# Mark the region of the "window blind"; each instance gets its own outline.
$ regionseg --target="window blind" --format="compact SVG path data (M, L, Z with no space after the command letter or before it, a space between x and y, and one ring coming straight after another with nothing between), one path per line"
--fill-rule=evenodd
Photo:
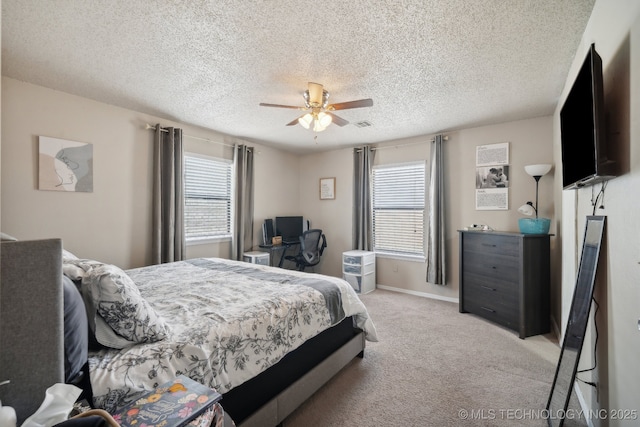
M373 227L374 250L378 252L401 255L418 256L424 256L424 225L425 203L425 162L419 163L408 163L399 165L379 166L374 167L372 171Z
M190 154L185 154L184 158L185 188L185 240L190 241L231 236L231 189L232 163L224 160Z

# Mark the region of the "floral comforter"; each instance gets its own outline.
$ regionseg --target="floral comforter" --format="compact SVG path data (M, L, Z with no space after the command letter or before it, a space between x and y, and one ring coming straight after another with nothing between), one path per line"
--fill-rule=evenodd
M208 385L224 393L262 372L307 340L352 315L355 325L364 331L368 341L377 341L376 330L364 306L351 286L341 279L317 274L303 273L230 260L202 258L128 270L127 274L132 278L142 294L169 326L168 337L161 341L134 345L121 350L105 349L89 354L90 373L95 405L111 412L136 398L139 394L182 374Z

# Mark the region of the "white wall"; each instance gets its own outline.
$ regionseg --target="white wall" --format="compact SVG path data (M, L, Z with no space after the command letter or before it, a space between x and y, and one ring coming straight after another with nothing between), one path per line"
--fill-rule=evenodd
M303 215L311 221L311 228L322 228L327 240L327 245L320 264L314 268L315 272L341 277L341 260L342 252L352 249L353 176L353 149L342 149L324 152L312 155L302 156L300 160L300 208ZM319 191L319 179L329 177L336 177L335 194L335 200L320 200Z
M535 181L523 170L526 164L553 162L553 137L552 116L538 118L445 133L449 138L444 147L446 167L445 178L446 205L448 214L446 235L448 266L446 287L426 283L426 266L424 262L407 261L378 257L376 271L378 284L410 292L429 295L458 301L458 230L472 223L482 223L503 231L518 231L517 221L521 216L517 212L517 207L535 198ZM320 270L324 274L340 275L341 252L352 249L352 235L353 149L343 149L302 156L300 173L301 191L301 209L326 231L329 245ZM509 141L510 149L510 171L509 209L505 211L475 211L475 154L477 146ZM430 136L423 136L378 144L374 161L375 165L428 160L430 149ZM553 194L553 176L549 175L540 180L540 197L541 215L554 219ZM318 200L318 178L334 176L337 182L336 200Z
M640 316L640 217L640 90L640 2L633 0L597 0L593 12L578 49L554 118L554 148L556 163L560 163L559 109L592 42L603 60L607 119L607 137L613 149L614 158L619 161L622 175L610 181L607 187L604 202L605 209L597 209L595 214L607 216L607 229L596 282L595 296L600 306L596 320L598 327L597 367L593 376L583 375L584 379L595 381L598 385L598 393L587 385L579 384L580 390L591 409L624 410L640 412L640 332L637 327ZM562 292L558 299L562 301L562 330L564 330L575 281L576 261L580 254L586 216L593 213L591 188L563 192L557 179L555 187L555 197L562 221L557 225L562 234ZM593 367L595 336L594 319L592 315L580 365L580 369ZM615 420L592 419L594 425L627 426L638 425L638 419Z
M65 247L80 256L112 263L125 268L147 265L151 259L151 169L153 132L145 129L145 123L182 127L185 134L185 150L226 157L231 156L229 147L197 139L201 138L232 144L236 139L214 132L162 119L3 77L2 82L2 231L24 240L52 237L61 237ZM38 190L38 135L92 143L94 151L94 191L90 193L69 193ZM255 148L256 219L298 211L298 184L297 156L251 143ZM226 242L219 244L188 246L187 257L210 256L230 257L230 244ZM255 230L257 246L259 230Z
M265 219L269 218L273 219L277 216L292 216L301 215L300 198L299 157L294 154L255 144L257 148L254 153L254 170L255 178L254 183L255 187L254 200L254 244L258 245L262 243L261 227Z
M229 158L231 154L229 147L204 141L198 138L227 143L237 142L234 138L192 126L176 123L3 77L2 118L2 230L22 239L61 237L68 249L84 257L99 259L128 269L150 263L150 228L152 131L145 130L145 123L180 126L185 130L185 150ZM534 197L534 181L524 173L523 165L534 162L548 162L551 158L551 118L545 117L452 132L444 146L448 172L446 177L448 218L447 238L449 263L447 287L425 283L426 268L424 263L401 261L381 258L378 263L378 283L410 291L426 293L453 299L457 299L457 230L471 223L486 223L499 230L517 231L517 206ZM302 157L250 142L255 147L255 172L254 245L260 244L260 228L264 219L284 215L302 215L311 220L312 226L324 229L329 247L316 271L337 276L341 276L341 253L352 248L353 149L332 150ZM37 139L41 135L94 143L94 193L67 193L37 190ZM475 211L475 146L510 141L510 203L508 211ZM418 137L381 144L374 163L382 164L429 159L429 137ZM187 257L211 256L230 257L230 243L188 246ZM319 178L336 177L336 200L319 200ZM540 183L540 203L544 212L552 217L551 180L546 177Z

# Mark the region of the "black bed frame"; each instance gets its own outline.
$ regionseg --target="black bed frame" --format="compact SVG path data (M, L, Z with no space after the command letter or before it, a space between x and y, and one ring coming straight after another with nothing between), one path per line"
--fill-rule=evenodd
M275 426L279 424L306 400L352 360L356 357L363 357L365 345L364 333L359 329L354 328L352 318L348 317L336 326L324 331L287 355L276 364L259 375L224 394L221 402L224 409L233 419L238 427L267 426Z

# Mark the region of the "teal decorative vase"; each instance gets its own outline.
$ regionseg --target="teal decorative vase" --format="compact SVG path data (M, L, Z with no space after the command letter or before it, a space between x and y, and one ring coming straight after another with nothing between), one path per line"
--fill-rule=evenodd
M548 234L550 226L550 219L546 218L520 218L518 221L519 229L522 234Z

